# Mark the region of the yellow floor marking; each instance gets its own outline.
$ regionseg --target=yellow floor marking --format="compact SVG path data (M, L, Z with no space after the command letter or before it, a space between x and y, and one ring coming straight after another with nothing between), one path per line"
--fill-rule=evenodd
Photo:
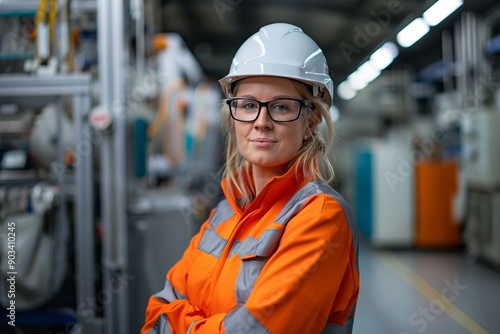
M436 290L433 286L415 272L396 256L388 252L382 252L377 254L379 254L379 258L386 262L394 272L422 295L430 301L444 299L440 292ZM446 303L443 311L451 318L468 330L472 333L477 334L489 334L489 332L452 303Z

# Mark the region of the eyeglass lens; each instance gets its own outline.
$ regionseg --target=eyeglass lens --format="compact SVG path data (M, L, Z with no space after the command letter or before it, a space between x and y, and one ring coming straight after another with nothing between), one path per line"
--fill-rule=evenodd
M242 121L254 121L258 118L259 112L263 106L267 106L267 111L272 120L280 122L291 121L297 119L300 113L301 108L301 104L300 100L290 99L282 98L284 99L277 99L267 102L260 102L254 99L238 98L233 98L229 104L233 118Z

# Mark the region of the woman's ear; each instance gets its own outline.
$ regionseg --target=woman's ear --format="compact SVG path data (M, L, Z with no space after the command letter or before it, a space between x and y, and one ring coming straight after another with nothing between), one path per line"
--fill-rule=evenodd
M321 120L321 116L318 110L314 109L312 109L311 112L311 116L309 117L308 124L309 131L312 133L317 125L319 124Z

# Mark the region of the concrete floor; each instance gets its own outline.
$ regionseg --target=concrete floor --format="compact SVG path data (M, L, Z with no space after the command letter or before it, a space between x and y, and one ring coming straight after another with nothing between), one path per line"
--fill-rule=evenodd
M360 246L360 265L361 285L354 328L354 334L412 334L417 333L436 334L487 333L500 334L500 272L470 256L464 251L393 250L377 250L363 241Z

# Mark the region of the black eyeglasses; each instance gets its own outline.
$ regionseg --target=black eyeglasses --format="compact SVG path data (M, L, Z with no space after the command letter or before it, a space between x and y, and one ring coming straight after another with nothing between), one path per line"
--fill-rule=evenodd
M226 102L229 107L231 117L237 121L246 122L254 122L259 117L261 109L264 105L266 107L269 117L276 122L289 122L297 120L303 107L312 108L312 103L310 100L306 100L290 98L280 98L265 102L261 102L255 99L249 98L238 97L226 99Z

